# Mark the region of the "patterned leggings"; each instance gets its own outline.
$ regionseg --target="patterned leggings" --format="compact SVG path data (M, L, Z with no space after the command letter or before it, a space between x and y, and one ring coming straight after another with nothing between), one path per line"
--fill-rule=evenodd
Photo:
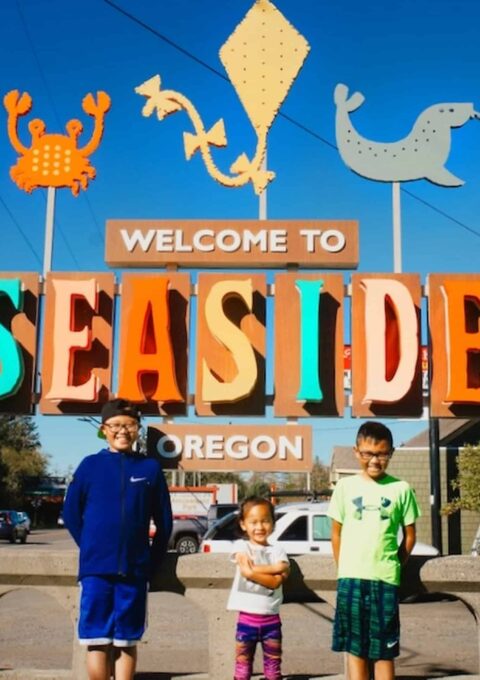
M253 670L253 662L257 644L261 642L263 653L263 665L265 680L281 680L282 633L281 628L281 623L279 615L259 615L240 612L237 623L236 636L236 654L234 680L250 680Z

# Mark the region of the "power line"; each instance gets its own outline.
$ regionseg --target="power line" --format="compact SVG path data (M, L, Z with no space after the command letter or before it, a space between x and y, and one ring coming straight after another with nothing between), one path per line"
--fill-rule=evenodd
M211 72L218 77L229 83L229 79L225 75L196 56L195 55L152 27L110 0L103 0L108 4L127 18L138 25L145 30L151 33L175 49Z
M29 239L24 231L12 213L2 196L0 194L0 202L9 216L13 223L14 223L25 242L31 252L41 267L42 265L39 257L37 253L34 249Z
M38 71L45 91L56 120L59 129L63 128L62 127L53 96L52 95L44 72L35 47L23 12L21 6L20 0L17 0L16 3L19 16L30 50L32 54ZM96 230L101 238L102 244L104 241L104 235L101 230L88 197L86 194L81 194L86 203ZM66 245L68 240L57 222L61 234ZM76 261L68 244L67 248L74 259Z
M134 15L128 12L111 0L104 0L105 3L109 5L118 12L145 30L157 37L176 50L199 65L203 67L224 81L229 80L222 72L216 69L195 55L194 54ZM446 218L475 236L480 237L480 232L469 226L433 205L407 189L401 188L401 191ZM307 134L331 148L338 151L338 146L299 121L280 111L278 115Z
M476 236L480 237L480 232L479 232L465 224L459 220L449 215L442 210L425 200L414 194L408 190L402 187L401 191L406 194L428 207L432 210L466 230Z

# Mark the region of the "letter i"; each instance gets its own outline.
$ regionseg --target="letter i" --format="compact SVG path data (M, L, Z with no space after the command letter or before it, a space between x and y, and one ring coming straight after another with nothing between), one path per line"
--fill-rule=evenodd
M301 337L300 348L301 355L300 366L300 388L296 397L297 401L315 401L319 402L323 400L323 393L321 389L319 377L319 349L320 345L319 334L319 310L320 294L324 284L324 280L296 280L295 285L300 294L300 333Z

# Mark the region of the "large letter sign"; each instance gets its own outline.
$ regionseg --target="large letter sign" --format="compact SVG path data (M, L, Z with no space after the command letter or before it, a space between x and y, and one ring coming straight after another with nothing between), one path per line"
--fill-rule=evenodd
M319 298L323 284L323 280L309 281L298 279L296 284L301 300L301 361L300 388L297 395L297 401L323 401L323 394L319 380L319 359L318 355L319 339Z
M125 284L125 295L122 299L122 332L121 336L119 396L138 402L149 399L161 402L185 401L178 387L175 372L175 362L170 333L170 320L168 300L169 292L169 280L167 276L144 276L142 277L129 277ZM148 376L153 377L154 381L148 384L143 380Z
M365 296L365 328L375 328L375 332L369 333L366 337L366 386L364 402L394 403L399 401L408 393L414 380L419 351L419 330L417 316L414 304L408 289L400 281L388 280L363 279L362 284ZM398 348L392 348L391 354L398 354L398 360L393 370L388 370L387 359L388 328L387 305L390 307L392 319L389 324L396 329Z
M431 376L431 407L432 415L440 417L449 417L454 416L465 417L478 415L480 408L480 335L479 331L480 307L480 276L471 274L436 274L428 276L429 307L429 319L433 370Z
M257 376L257 369L254 351L245 334L223 314L223 305L229 298L238 297L244 302L249 312L253 309L253 293L251 280L233 282L231 281L218 282L212 288L205 302L205 316L208 328L214 338L231 353L237 369L235 377L227 382L215 378L204 358L202 368L203 372L202 395L203 401L212 403L219 402L236 402L250 395L255 387Z
M15 393L21 385L24 375L24 366L21 352L18 344L11 332L0 324L0 397L8 397ZM6 297L18 312L21 308L22 304L21 283L20 279L0 279L0 298Z
M97 414L112 392L140 403L143 414L182 415L193 400L198 416L259 416L273 400L274 417L342 416L345 403L343 313L344 298L348 292L341 275L294 272L276 274L268 289L264 273L199 274L197 284L191 286L189 274L126 274L115 291L114 275L102 273L49 273L45 285L42 364L36 369L38 274L0 273L0 410L6 413L30 413L38 398L42 414ZM352 277L352 412L354 416L421 416L423 403L420 345L420 278L414 274L357 274ZM427 287L431 343L429 347L432 414L438 417L476 417L480 411L480 276L464 274L430 275ZM273 297L273 336L270 345L274 358L271 393L266 395L266 296ZM118 386L112 382L113 327L115 293L120 299L119 329ZM196 331L192 379L188 381L188 345ZM195 328L189 329L189 298L197 296ZM42 376L37 396L33 379L35 369ZM194 395L189 395L188 384L195 385Z
M200 274L198 285L197 326L197 360L195 407L198 415L229 415L237 414L262 415L265 408L265 311L266 283L265 276L256 274L231 274L227 277L215 274Z
M50 414L73 413L97 413L99 404L107 399L111 388L112 363L114 278L113 274L97 273L49 273L47 277L42 364L42 391L40 405L42 413Z
M352 412L356 416L367 417L371 415L420 415L422 408L419 320L420 314L420 281L417 275L357 274L352 277L352 362L353 396Z

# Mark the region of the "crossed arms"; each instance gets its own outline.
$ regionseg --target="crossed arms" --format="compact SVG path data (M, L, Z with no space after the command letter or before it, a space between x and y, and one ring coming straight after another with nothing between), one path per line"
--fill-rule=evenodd
M277 588L287 579L290 569L288 562L280 562L270 565L258 565L254 564L248 554L239 551L235 555L235 560L239 567L241 574L247 579L272 590Z

